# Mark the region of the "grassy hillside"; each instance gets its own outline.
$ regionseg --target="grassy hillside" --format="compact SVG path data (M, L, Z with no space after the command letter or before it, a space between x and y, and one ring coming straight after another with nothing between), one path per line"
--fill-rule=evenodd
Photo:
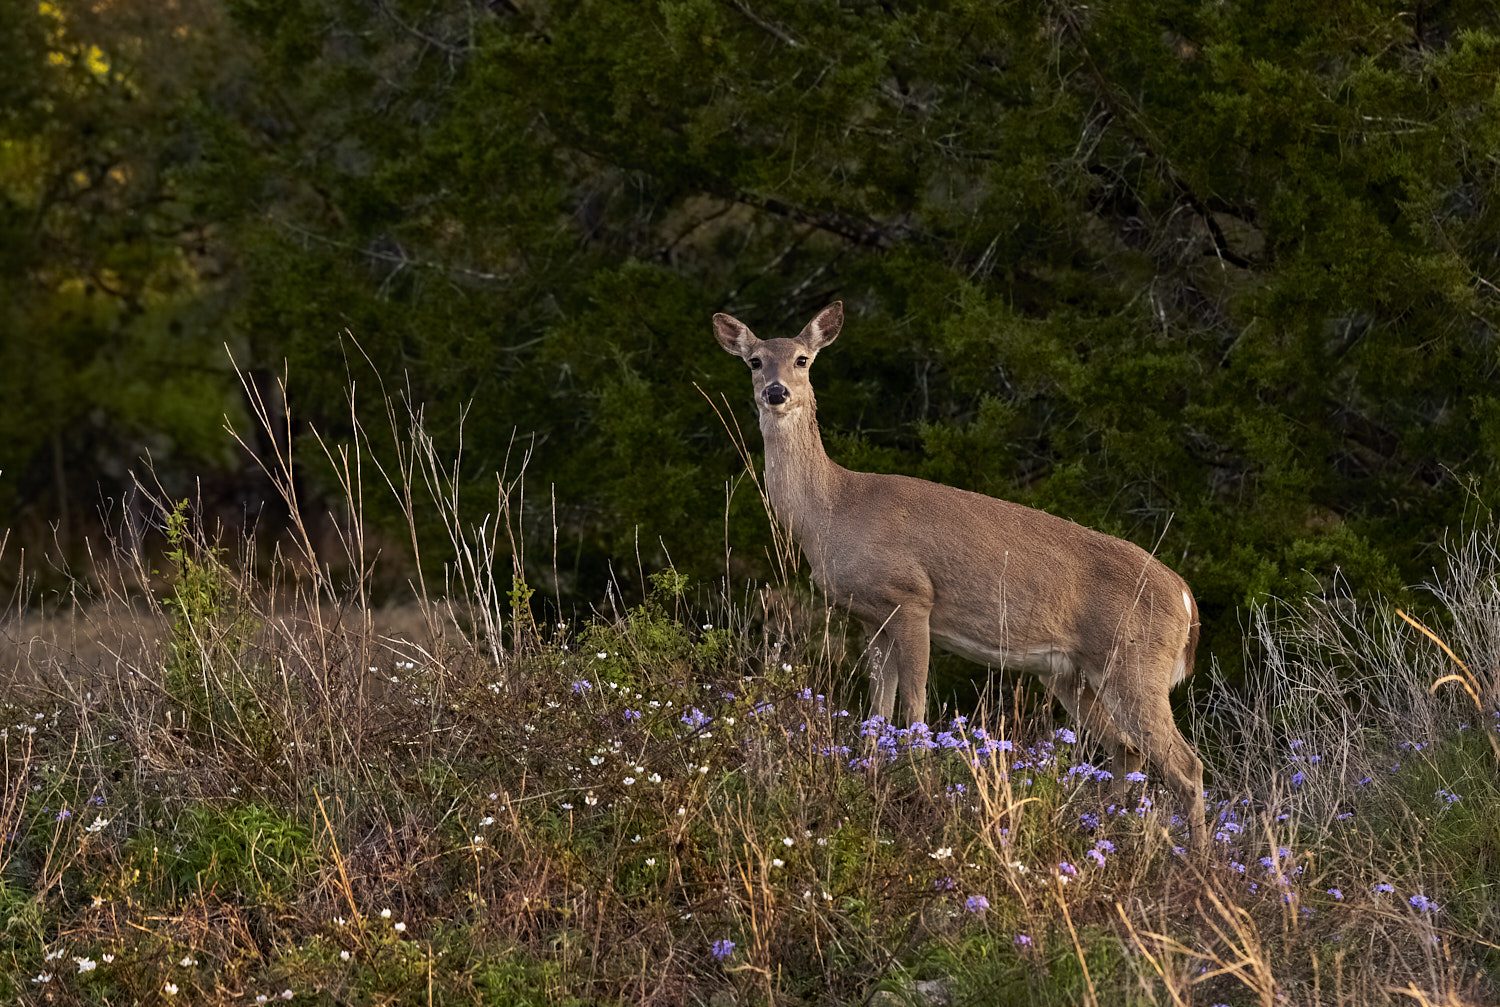
M400 631L305 556L260 571L213 551L181 507L165 518L168 564L154 576L122 554L95 572L96 591L65 613L93 649L51 644L14 617L2 625L10 663L0 736L0 999L42 1003L261 1003L263 998L325 1003L803 1003L922 1002L1046 1004L1493 1003L1500 994L1500 794L1494 682L1465 677L1447 654L1388 609L1332 599L1251 620L1251 680L1232 691L1200 668L1186 727L1208 760L1216 852L1202 865L1182 855L1183 828L1151 781L1112 781L1096 750L1003 676L976 709L901 731L862 719L857 646L811 602L783 589L714 601L669 570L653 575L647 604L575 625L535 625L524 583L502 583L493 564L477 563L446 585L416 585ZM1498 666L1500 621L1493 539L1460 542L1439 575L1428 619L1475 671Z

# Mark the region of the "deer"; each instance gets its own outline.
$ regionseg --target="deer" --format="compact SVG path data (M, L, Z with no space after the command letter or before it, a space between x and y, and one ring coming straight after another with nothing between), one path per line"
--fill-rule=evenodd
M1021 504L905 475L860 472L844 468L829 458L822 443L811 376L812 362L840 335L844 315L842 301L818 311L795 338L759 339L743 322L723 312L712 316L717 343L749 366L764 449L764 492L775 520L807 560L813 581L833 602L861 623L869 636L870 715L891 723L898 698L907 724L925 721L931 645L983 665L1034 673L1084 731L1098 739L1110 756L1118 784L1150 762L1183 807L1194 845L1201 853L1207 843L1202 761L1175 723L1168 694L1192 673L1200 629L1197 603L1184 579L1141 546Z

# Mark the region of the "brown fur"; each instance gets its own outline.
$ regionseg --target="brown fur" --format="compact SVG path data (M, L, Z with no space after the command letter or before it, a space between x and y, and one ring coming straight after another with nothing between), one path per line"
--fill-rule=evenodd
M1118 778L1150 759L1185 805L1197 844L1205 842L1201 761L1174 723L1168 694L1191 670L1198 634L1197 607L1183 579L1140 547L1044 512L972 492L909 477L851 471L834 463L823 450L810 375L811 361L839 334L843 307L838 302L819 313L795 339L759 339L729 315L713 316L719 344L752 365L752 378L765 446L765 488L776 517L809 560L814 582L863 622L871 635L872 714L891 719L898 697L908 722L924 720L931 643L982 663L1036 672L1085 729L1099 736L1113 754Z

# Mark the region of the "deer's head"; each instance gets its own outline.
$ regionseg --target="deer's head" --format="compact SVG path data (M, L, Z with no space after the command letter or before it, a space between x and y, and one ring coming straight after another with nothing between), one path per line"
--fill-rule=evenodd
M818 352L834 341L839 333L843 320L842 302L834 302L816 315L795 338L759 339L740 321L722 312L713 316L714 330L719 343L726 351L743 359L750 368L756 405L762 416L783 417L813 405L814 397L810 377L810 367Z

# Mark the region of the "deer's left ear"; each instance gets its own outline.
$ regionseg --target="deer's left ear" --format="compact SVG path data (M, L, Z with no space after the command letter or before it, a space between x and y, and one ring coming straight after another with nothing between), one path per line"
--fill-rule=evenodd
M804 328L797 338L815 352L820 350L830 344L837 338L843 323L843 307L841 301L836 301L820 311Z

